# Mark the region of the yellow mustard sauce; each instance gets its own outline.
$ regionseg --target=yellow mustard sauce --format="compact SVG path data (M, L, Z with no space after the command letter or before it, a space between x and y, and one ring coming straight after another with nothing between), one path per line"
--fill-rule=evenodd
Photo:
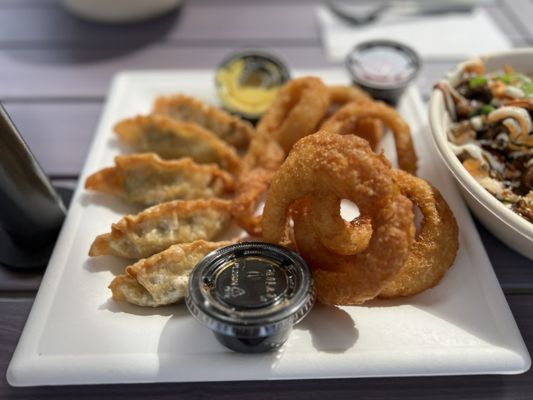
M273 80L275 83L278 79L271 79L279 75L278 67L274 64L267 61L263 62L260 68L245 72L246 64L246 60L241 58L230 62L218 70L216 74L216 80L219 87L219 94L223 107L229 110L243 115L249 117L257 117L266 111L275 98L281 85L279 84L270 84Z

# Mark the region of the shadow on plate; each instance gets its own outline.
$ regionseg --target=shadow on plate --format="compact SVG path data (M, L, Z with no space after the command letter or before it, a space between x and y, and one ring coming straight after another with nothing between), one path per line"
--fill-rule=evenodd
M131 204L121 200L111 194L96 192L92 192L87 191L82 193L80 197L80 202L83 207L94 206L110 209L114 212L125 215L128 214L136 214L142 211L144 207Z
M115 313L123 313L141 316L166 316L164 317L172 316L178 318L182 318L190 314L184 304L178 304L159 307L143 307L128 303L124 301L116 301L110 298L107 301L98 307L99 310L106 310Z
M285 351L285 346L276 351L264 353L256 353L252 354L238 353L228 349L218 342L211 330L203 326L191 316L185 305L180 305L173 308L174 312L167 321L161 332L157 351L159 359L159 379L168 380L175 380L176 373L185 376L192 374L188 371L196 371L196 380L203 370L208 371L218 370L216 379L228 380L235 379L236 375L231 366L237 366L239 371L239 379L249 379L260 376L266 379L272 376Z
M185 306L170 308L174 312L167 321L161 333L158 347L159 365L159 379L173 379L181 370L186 377L191 367L198 372L198 365L204 365L207 373L217 370L217 379L228 380L234 380L236 376L243 380L260 378L264 379L275 378L279 372L279 366L288 348L286 344L277 350L272 352L249 354L234 352L228 349L218 342L211 330L201 325L189 314ZM336 307L317 305L313 310L302 322L295 326L295 330L306 330L311 333L312 343L318 351L326 352L339 353L346 351L354 345L358 337L358 332L351 317L344 311ZM239 372L230 367L235 366Z
M112 256L101 256L99 257L89 257L83 264L83 268L91 273L106 272L111 272L115 276L117 276L124 273L125 267L135 262L135 260L130 260Z
M359 336L358 331L352 318L347 312L337 307L324 305L320 304L316 304L310 314L293 328L300 330L306 330L310 332L313 346L319 351L333 353L342 353L348 350L354 346Z
M112 151L116 151L118 153L122 155L126 155L130 154L135 153L135 149L130 145L119 139L114 133L110 133L111 136L108 141L109 147ZM133 114L132 117L134 117Z

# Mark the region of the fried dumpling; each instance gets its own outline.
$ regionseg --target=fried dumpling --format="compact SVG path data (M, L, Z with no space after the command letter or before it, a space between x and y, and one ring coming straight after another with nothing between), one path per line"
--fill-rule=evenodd
M199 163L215 163L227 170L233 172L238 171L240 164L240 159L234 149L212 133L194 123L177 121L167 116L161 115L147 115L123 120L115 125L114 129L118 136L138 151L156 153L164 159L174 159L188 157Z
M215 197L221 197L233 191L234 183L232 176L213 164L205 165L199 165L189 158L185 158L178 160L163 160L154 153L145 153L115 157L115 167L105 168L89 176L85 183L85 188L96 191L110 193L127 201L148 206L178 199L190 200L195 199L207 199Z
M187 293L189 275L198 262L210 252L233 243L232 241L210 242L198 240L191 243L179 244L174 245L163 251L126 267L125 274L117 276L111 283L109 287L115 300L124 301L138 305L155 307L175 303L183 299Z
M157 98L154 104L153 111L154 113L167 115L177 120L188 122L193 122L209 130L226 142L240 149L247 146L253 134L254 130L251 124L218 108L210 106L197 99L190 96L182 95L178 94L173 96L165 96Z
M162 251L174 244L189 242L196 240L211 240L224 231L230 220L230 201L218 199L210 199L208 200L177 200L165 203L149 208L136 215L127 215L112 225L111 232L96 237L89 251L89 256L112 255L128 258L143 258Z

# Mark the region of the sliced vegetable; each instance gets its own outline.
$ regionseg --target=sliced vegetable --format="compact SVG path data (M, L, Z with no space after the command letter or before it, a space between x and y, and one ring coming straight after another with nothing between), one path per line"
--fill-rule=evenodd
M487 104L482 107L480 111L481 114L486 115L495 110L495 109L496 108L491 105Z
M515 77L514 74L503 74L495 77L495 79L503 82L506 84L512 84Z
M472 78L471 78L468 83L470 88L473 89L475 89L484 85L487 83L487 79L483 76L476 76Z
M522 84L521 88L524 93L525 96L528 97L533 97L533 83L530 82Z
M531 83L531 79L525 75L520 73L515 73L515 78L520 81L526 83Z

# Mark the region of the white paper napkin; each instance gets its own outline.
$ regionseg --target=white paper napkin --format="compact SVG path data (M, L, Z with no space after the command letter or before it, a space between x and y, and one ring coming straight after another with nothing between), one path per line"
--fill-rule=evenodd
M510 42L492 20L484 9L475 9L470 13L450 14L426 16L404 16L389 14L369 24L358 26L351 25L338 17L325 6L319 6L316 12L321 31L323 44L326 55L330 60L335 61L343 60L348 51L356 44L363 41L374 39L392 39L409 45L424 58L466 58L484 53L504 50L512 47Z

